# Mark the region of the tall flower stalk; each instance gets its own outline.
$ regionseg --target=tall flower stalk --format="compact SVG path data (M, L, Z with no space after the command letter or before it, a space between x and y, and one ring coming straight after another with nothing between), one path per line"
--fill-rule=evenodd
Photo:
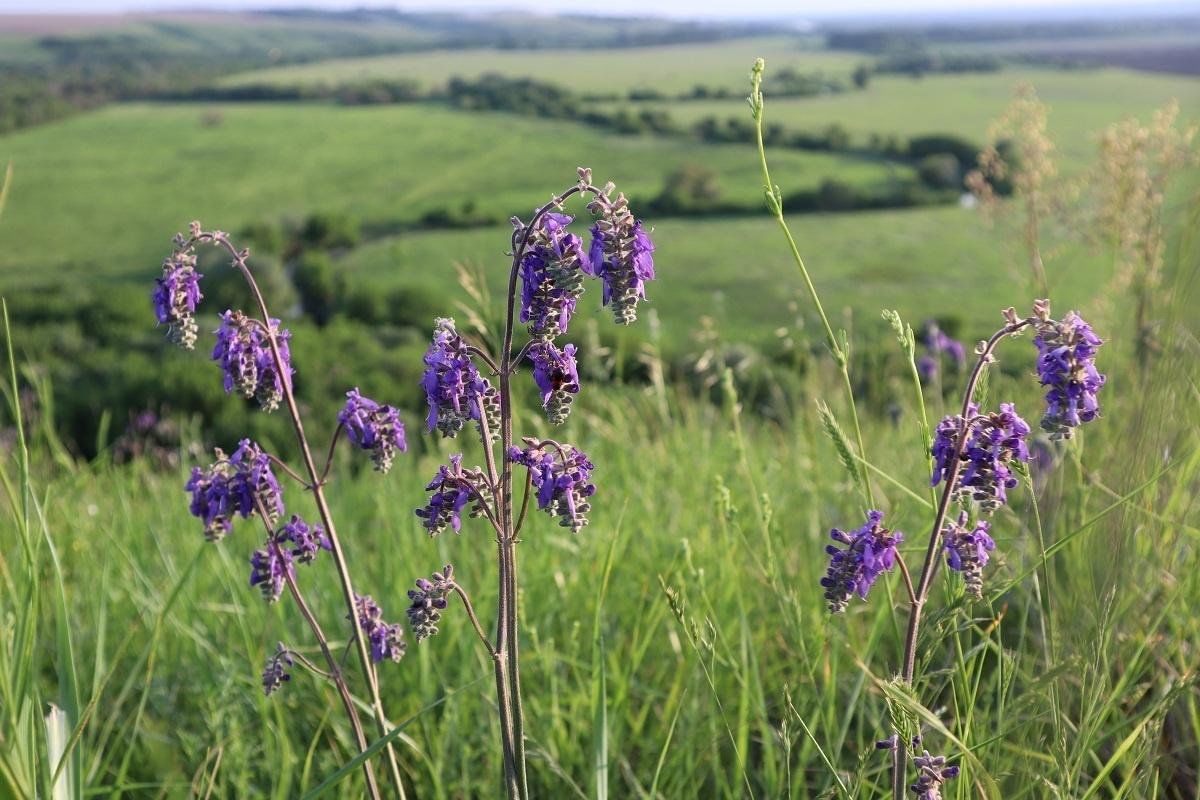
M873 507L876 503L867 468L867 457L850 374L850 351L848 335L842 330L840 337L836 336L797 244L785 219L781 190L771 179L764 145L764 114L765 108L762 85L766 62L760 57L754 64L751 75L751 93L748 99L755 127L755 138L763 183L764 197L769 211L781 229L810 299L821 321L826 343L838 366L846 396L857 450L856 480L861 487L866 503Z
M464 468L461 455L452 456L428 484L429 504L415 512L430 535L461 530L463 513L486 520L495 534L498 593L494 634L490 636L482 628L466 593L452 578L452 564L417 584L409 614L418 641L435 634L451 593L461 599L474 629L493 662L499 710L505 793L512 800L529 798L520 669L517 548L531 501L576 534L585 526L595 485L590 481L594 466L582 449L550 439L523 438L521 448L515 444L513 377L528 360L549 424L565 423L580 385L574 345L557 346L554 339L567 333L588 276L603 282L602 301L618 324L634 323L647 281L654 279L653 245L644 227L612 184L594 186L590 170L579 168L578 182L535 211L527 222L515 218L503 333L495 354L467 340L449 319L437 319L422 383L429 405L427 428L451 439L473 424L482 449L483 467ZM593 217L590 246L585 250L581 238L568 230L575 220L563 206L574 195L590 196L587 206ZM518 320L527 324L529 339L518 349L513 346ZM514 503L514 480L523 488L520 506ZM514 479L516 468L524 468L524 480Z
M1097 393L1106 381L1093 364L1096 351L1103 343L1074 311L1057 320L1050 316L1049 300L1035 301L1031 315L1020 318L1012 308L1003 311L1005 324L975 348L976 360L965 384L959 414L945 417L936 428L929 450L933 463L930 485L941 488L916 582L896 547L903 535L882 528L880 511L869 511L867 525L850 536L834 528L830 537L849 546L843 551L830 545L831 564L821 583L833 614L844 611L855 591L865 600L872 583L895 564L900 566L908 598L908 617L899 680L912 687L915 677L918 637L931 586L943 555L949 569L960 574L966 596L977 601L983 597L983 571L995 546L988 517L1009 501L1008 491L1019 486L1019 465L1032 461L1026 441L1032 430L1011 403L1000 403L996 411L983 413L976 403L976 391L985 369L996 360L994 353L1001 341L1034 329L1039 382L1047 389L1041 426L1052 438L1069 438L1076 427L1099 416ZM886 742L893 755L893 799L903 800L906 788L922 797L936 797L940 781L957 775L957 768L945 768L945 760L925 753L914 760L920 771L917 782L908 785L906 732L896 732ZM949 522L951 508L957 504L959 513Z
M227 251L250 291L256 312L224 311L212 357L223 368L226 391L256 399L265 412L283 406L290 419L304 466L299 474L247 439L229 459L218 450L216 463L207 470L195 469L186 489L192 494L191 512L204 521L206 537L216 540L231 530L233 518L257 516L266 529L267 543L251 557L251 584L260 586L266 600L275 601L286 587L320 646L327 670L318 672L334 683L354 732L356 744L361 753L369 745L340 660L297 583L294 564L311 562L319 550L328 550L335 567L358 662L368 694L378 736L386 736L391 730L381 699L374 663L381 651L371 619L360 613L362 598L356 593L345 555L323 488L330 464L318 471L293 390L289 334L271 314L248 262L249 250L236 248L224 231L204 231L199 222L193 222L188 236L176 235L173 254L165 261L153 298L158 321L169 326L169 337L191 350L199 337L194 315L202 296L194 251L201 244ZM356 444L377 449L376 465L385 470L396 450L404 450L403 428L394 410L359 396L356 389L335 433L328 460L344 426ZM321 524L311 527L298 517L277 528L285 510L275 468L300 482L313 496ZM299 656L281 644L263 671L264 691L270 694L291 677L285 671ZM395 796L406 797L399 763L390 740L384 749ZM376 799L382 795L371 761L362 763L368 794ZM394 645L388 655L401 650Z

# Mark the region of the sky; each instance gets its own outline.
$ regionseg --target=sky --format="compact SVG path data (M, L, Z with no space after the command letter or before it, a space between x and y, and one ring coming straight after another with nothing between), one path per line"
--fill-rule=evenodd
M532 0L384 0L0 0L0 13L98 13L171 9L218 9L239 10L270 7L324 7L328 8L379 7L399 7L405 10L492 10L517 9L563 13L650 15L678 18L747 19L770 17L899 16L915 12L958 14L966 12L1011 14L1025 12L1030 16L1084 16L1097 11L1111 13L1119 9L1153 12L1196 10L1197 4L1180 0L962 0L754 0L747 3L707 0L606 0L602 3L561 0L551 6Z

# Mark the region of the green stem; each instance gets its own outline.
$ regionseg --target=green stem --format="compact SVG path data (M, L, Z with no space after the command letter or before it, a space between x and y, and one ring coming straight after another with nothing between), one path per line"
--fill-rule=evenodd
M838 343L817 291L784 216L781 193L771 180L765 149L763 130L764 107L761 86L765 62L758 58L752 72L752 92L750 100L755 126L755 136L766 201L769 209L783 233L794 261L798 268L808 294L821 320L827 344L838 363L848 401L855 438L861 462L866 462L866 452L849 372L849 352ZM866 466L861 463L859 470L867 504L872 508L877 507Z

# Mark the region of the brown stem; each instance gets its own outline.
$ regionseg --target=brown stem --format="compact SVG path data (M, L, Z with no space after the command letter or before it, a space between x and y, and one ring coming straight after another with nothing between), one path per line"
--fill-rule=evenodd
M954 452L936 511L920 576L911 600L907 630L904 641L904 651L901 677L904 683L911 685L914 677L917 640L924 606L937 564L936 558L942 527L958 480L969 427L970 406L983 369L992 361L992 351L1003 338L1018 332L1032 323L1032 319L1024 319L1005 326L986 341L980 351L965 388ZM904 800L906 788L907 750L903 732L899 734L893 761L893 800Z
M379 735L384 737L390 730L371 663L367 642L356 611L355 594L349 570L308 442L293 391L289 367L283 361L276 336L269 323L271 318L263 296L246 262L249 252L236 250L226 237L209 234L207 240L225 247L234 257L234 265L245 278L267 328L267 339L276 371L283 386L283 395L302 455L305 468L311 480L311 488L321 520L331 544L331 551L354 635L358 658L369 692ZM390 740L385 747L394 786L398 797L405 798L402 778L392 742Z
M343 424L340 422L332 435L324 466L321 472L319 481L321 485L325 484L332 465L332 461L337 443L344 428Z

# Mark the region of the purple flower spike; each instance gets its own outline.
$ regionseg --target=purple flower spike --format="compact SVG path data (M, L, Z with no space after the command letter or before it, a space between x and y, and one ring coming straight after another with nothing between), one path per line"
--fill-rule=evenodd
M157 280L152 297L158 323L169 325L169 337L187 350L193 349L197 338L198 328L193 316L202 298L199 281L204 276L196 271L196 256L190 249L173 253L163 264L163 276Z
M587 499L595 494L596 486L589 480L594 466L585 453L572 446L549 442L538 445L534 440L526 439L527 447L523 450L513 446L508 454L511 461L526 466L529 470L533 487L538 490L537 499L539 509L560 517L560 525L577 533L589 523L585 515L592 509Z
M583 293L583 275L592 273L588 254L584 252L581 239L565 230L574 218L563 213L549 212L539 219L538 226L529 233L528 248L521 261L522 297L520 321L528 324L531 337L548 340L567 332L570 320L576 309L578 297Z
M1086 322L1074 312L1070 312L1060 321L1048 320L1048 305L1040 305L1037 310L1041 312L1034 341L1039 354L1037 364L1040 383L1048 388L1045 396L1046 410L1040 425L1054 439L1070 438L1075 427L1094 419L1099 415L1098 392L1106 382L1106 376L1097 371L1094 362L1096 352L1103 342Z
M959 768L955 766L947 766L945 756L931 756L928 751L923 751L922 755L913 757L913 762L918 770L918 780L910 786L910 790L917 796L917 800L942 800L941 786L945 781L956 777L959 773Z
M206 470L195 468L184 489L192 494L190 512L204 522L206 539L217 541L231 531L233 517L238 514L245 519L258 512L260 502L266 513L268 524L273 525L285 513L281 488L271 468L270 458L257 444L245 438L231 457L227 457L218 449L216 462Z
M948 567L962 574L967 594L977 600L982 598L982 570L989 560L989 553L995 549L995 543L990 534L990 522L979 520L973 529L968 529L968 516L966 512L961 512L956 523L949 523L943 529L944 546Z
M356 609L359 625L367 637L371 660L376 663L387 660L398 662L406 655L407 645L404 639L403 626L398 623L388 623L383 620L383 613L381 609L370 596L356 595Z
M269 602L278 601L288 577L294 577L291 552L285 549L276 541L269 541L264 549L254 551L250 559L251 573L249 582L250 586L260 586L264 597Z
M426 487L426 491L433 491L426 506L415 511L416 515L424 520L423 525L432 537L440 534L449 526L458 534L461 528L461 512L474 498L475 504L470 511L470 516L479 516L485 513L483 503L492 496L485 476L480 468L466 470L461 466L462 454L450 456L449 464L441 466L431 482Z
M943 359L948 358L959 371L966 365L966 353L963 344L944 333L933 320L925 322L922 341L927 351L917 359L917 368L922 380L931 381L940 371Z
M421 578L416 581L416 589L408 591L408 596L412 603L407 611L408 619L414 635L418 642L438 633L437 624L448 604L447 597L455 586L453 579L453 566L447 563L442 571L433 573L430 579Z
M385 473L389 471L397 452L405 452L407 448L404 427L397 410L389 405L382 405L360 394L356 388L347 393L347 401L338 418L340 424L344 427L351 442L360 448L370 452L376 470Z
M287 670L295 664L290 651L280 641L277 645L275 653L268 657L262 676L263 693L268 696L281 687L283 683L290 681L291 675Z
M1016 412L1012 403L1001 403L999 412L978 416L976 405L971 404L965 433L966 441L958 460L961 464L955 491L956 496L969 497L979 502L984 511L990 512L1007 502L1007 490L1018 486L1018 481L1010 466L1015 462L1027 462L1032 458L1025 442L1031 428ZM935 485L948 478L953 467L957 450L957 437L963 419L958 415L945 417L937 427L931 451L934 461L931 485Z
M288 344L291 335L289 331L279 328L280 320L270 319L270 330L274 333L283 367L284 376L277 369L266 333L261 323L239 312L226 310L221 316L221 325L217 332L217 342L211 358L220 363L225 375L224 386L227 393L235 391L247 398L256 398L263 410L269 412L277 409L283 397L285 388L284 380L290 382L293 373Z
M591 228L592 240L589 250L589 273L604 281L603 304L612 306L615 321L619 324L630 324L636 320L638 301L646 299L644 284L655 278L653 255L655 248L640 221L635 219L624 195L620 193L614 201L604 196L596 198L588 207L600 217Z
M834 541L847 546L844 551L831 544L825 548L831 559L826 574L820 582L831 613L844 612L852 595L856 593L865 600L873 584L881 574L894 568L897 555L897 547L903 540L903 533L892 531L882 526L883 513L872 509L868 513L865 525L849 533L833 528L829 535Z
M424 357L426 368L422 380L429 407L427 422L428 430L438 429L444 437L453 439L469 420L486 420L489 432L493 438L499 437L499 395L486 378L481 377L473 362L466 344L458 334L452 319L438 318L432 342Z
M551 342L540 342L532 346L529 351L529 357L534 364L533 375L542 396L542 403L549 422L555 425L564 423L569 415L573 396L579 392L580 384L575 355L577 350L574 345L568 343L561 351Z

